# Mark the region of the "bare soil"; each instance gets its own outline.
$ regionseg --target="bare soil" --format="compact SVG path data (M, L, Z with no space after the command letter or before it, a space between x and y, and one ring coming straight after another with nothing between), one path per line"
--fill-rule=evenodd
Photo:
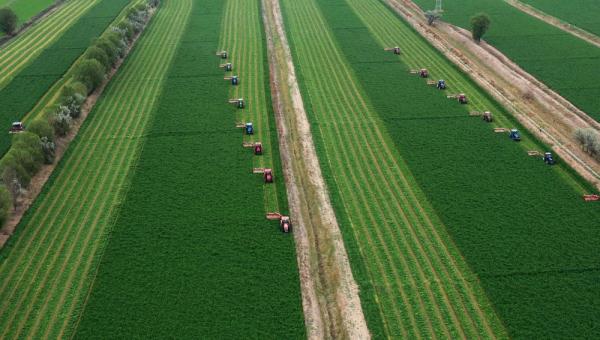
M117 72L141 34L141 31L134 39L126 52L124 58L120 59L113 68L107 75L103 83L91 94L86 99L82 106L81 114L78 119L74 119L70 131L66 136L59 138L55 138L56 150L54 164L44 165L39 172L32 177L30 184L25 193L19 199L17 209L11 212L10 216L0 230L0 250L4 246L17 227L24 215L33 203L42 190L44 186L59 163L68 147L79 131L82 125L102 94L106 86ZM154 10L149 13L151 17L155 12ZM152 20L150 16L148 23Z
M572 25L546 13L529 5L516 0L504 0L509 4L525 13L541 20L549 24L567 32L600 48L600 37L578 27Z
M440 21L434 26L427 25L423 11L410 0L386 0L388 4L435 47L489 93L538 138L551 146L556 153L582 176L600 190L600 164L581 149L574 137L574 131L579 128L592 128L600 132L600 124L578 108L521 68L492 46L483 41L479 45L472 40L468 31Z
M303 306L308 336L311 339L331 339L336 338L369 339L370 337L358 295L358 287L353 278L342 237L322 174L313 141L309 123L297 81L293 62L286 36L278 0L263 0L263 12L269 52L272 96L277 124L282 162L291 213L295 227L294 232L302 291Z

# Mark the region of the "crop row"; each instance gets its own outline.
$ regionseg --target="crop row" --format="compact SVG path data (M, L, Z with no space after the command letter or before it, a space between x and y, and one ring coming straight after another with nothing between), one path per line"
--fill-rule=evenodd
M173 57L173 52L162 47L176 44L183 31L183 24L176 19L185 17L190 3L168 2L158 13L102 96L40 195L24 217L10 243L2 250L2 261L0 265L0 306L2 338L68 338L73 331L84 301L88 293L117 208L129 178L128 174L136 160L141 146L141 139L131 137L142 135L162 86L167 67Z
M572 0L567 2L558 0L520 0L544 12L590 32L600 36L600 22L597 17L597 14L600 13L600 3L595 0Z
M236 107L228 103L231 84L223 80L224 72L218 67L221 60L214 53L221 48L229 49L234 61L234 71L243 75L239 91L248 97L248 108L256 118L265 112L251 111L260 106L267 107L265 82L256 79L265 79L264 44L258 0L195 0L181 44L178 49L145 139L143 149L124 203L121 208L76 336L86 338L99 333L106 337L243 338L301 338L304 332L298 276L293 239L279 232L276 223L266 221L264 216L263 183L260 177L250 174L254 156L250 150L242 148L242 131L235 128Z
M591 186L580 179L565 165L550 167L537 158L528 157L523 147L512 141L504 134L494 134L491 127L479 118L469 117L468 110L493 108L496 117L504 123L517 125L499 105L491 100L403 21L378 0L340 0L321 7L337 38L341 51L346 54L375 111L383 121L393 141L426 197L443 222L453 241L477 275L491 302L511 336L525 338L563 336L596 337L598 332L591 325L597 322L598 307L583 302L593 298L598 290L591 283L598 275L595 264L600 259L597 251L600 241L597 231L600 215L596 206L581 200L581 189L592 190ZM465 107L446 98L447 94L426 85L425 81L407 71L416 67L429 67L435 77L450 79L448 92L465 92L475 101ZM390 63L378 56L377 50L392 44L402 46L403 54L397 62ZM546 148L526 133L524 142L542 148ZM570 284L581 289L563 290L563 298L555 298L556 292ZM353 56L358 50L371 51L372 55Z
M356 66L387 69L395 64L396 58L374 42L368 31L344 1L286 1L282 4L303 95L309 114L321 162L341 226L355 277L360 287L360 296L370 330L376 338L383 337L427 338L432 337L476 337L480 334L491 336L501 333L501 328L476 281L445 231L444 227L425 199L402 155L397 149L365 90L375 78L368 81L355 77ZM403 104L398 95L387 95L387 106L400 111ZM347 48L348 41L354 41L353 49Z
M35 105L55 82L60 79L73 63L87 48L92 40L100 35L130 1L126 0L119 0L113 1L103 0L88 11L56 41L41 52L38 57L25 67L4 87L0 91L0 121L8 127L11 122L21 120ZM7 151L10 145L10 135L3 133L0 137L0 155Z
M464 28L469 29L469 18L479 12L485 12L491 17L492 23L489 31L483 39L498 49L517 64L595 119L600 121L600 108L597 104L597 99L600 95L600 85L596 79L597 70L600 69L600 49L558 28L554 27L511 6L504 1L488 0L459 0L445 3L443 20ZM424 9L430 9L433 5L431 0L414 0ZM573 6L570 1L566 6Z

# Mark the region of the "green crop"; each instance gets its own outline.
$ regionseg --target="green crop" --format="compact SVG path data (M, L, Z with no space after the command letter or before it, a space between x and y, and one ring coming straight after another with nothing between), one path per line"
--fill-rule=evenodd
M498 49L528 72L570 101L595 119L600 121L600 107L597 100L600 95L600 83L596 80L600 64L600 49L564 31L520 11L504 1L488 0L460 0L444 2L444 14L442 20L469 29L469 18L476 13L485 12L491 17L492 23L489 31L483 39ZM576 5L582 1L562 2L562 7L570 7L572 11L585 12L585 8L581 8ZM433 0L414 0L425 10L433 6ZM588 15L594 16L595 12L589 12Z
M598 13L600 13L600 3L595 0L572 0L567 2L559 0L520 0L544 12L590 32L600 36L600 22L598 19Z
M24 217L13 236L1 251L0 278L0 338L8 339L29 337L34 338L70 338L73 332L89 291L117 211L141 147L143 135L163 86L167 71L174 55L174 49L164 49L167 45L176 47L183 31L185 21L191 2L169 1L158 12L104 92L42 192Z
M36 1L22 0L0 0L0 8L7 6L13 10L17 16L19 20L19 25L27 21L34 16L50 6L57 1L53 0L40 0Z
M401 20L377 0L318 1L327 21L331 26L341 53L345 54L374 111L382 120L394 144L437 214L470 267L476 273L492 304L511 336L521 338L546 337L598 337L597 330L589 325L599 322L597 305L582 302L594 300L598 290L591 284L598 275L594 269L600 258L596 250L600 245L599 227L600 213L595 205L583 202L581 195L583 190L594 190L591 186L572 174L572 170L565 165L549 167L539 159L528 157L524 145L532 145L535 149L549 150L522 130L525 136L521 146L509 140L506 134L494 134L491 127L479 118L469 117L468 111L490 109L503 124L518 125L503 109L463 75ZM449 80L449 89L444 93L426 85L423 79L409 73L409 68L428 67L434 77ZM398 43L404 52L399 61L390 62L382 47ZM455 101L445 98L446 93L465 92L473 102L465 108ZM372 52L371 62L354 56L358 49ZM581 289L563 290L569 284ZM555 293L561 290L563 297L556 298Z
M249 102L243 118L251 114L261 129L269 129L271 116L266 110L270 104L266 95L265 41L262 32L259 0L196 0L156 109L126 198L121 208L76 336L84 339L99 334L108 338L271 338L280 339L301 338L305 335L293 238L280 232L277 223L265 220L264 185L260 176L251 174L254 156L250 150L242 148L242 131L235 128L237 109L226 102L232 92L230 83L223 80L224 72L219 67L221 59L215 56L215 51L225 48L230 52L236 74L243 75L237 94L243 94ZM278 186L284 184L279 173ZM269 157L278 157L269 150ZM269 136L266 130L259 136Z

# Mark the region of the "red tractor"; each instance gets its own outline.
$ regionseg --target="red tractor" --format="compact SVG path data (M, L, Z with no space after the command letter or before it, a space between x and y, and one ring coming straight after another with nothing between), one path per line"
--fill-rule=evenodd
M265 183L273 183L273 176L272 169L265 169L263 175Z
M467 104L468 102L466 95L464 93L460 93L457 97L459 103L462 104Z
M291 232L292 230L292 223L290 218L291 217L282 215L279 213L267 213L267 219L272 220L279 220L280 228L282 232L287 233Z
M258 142L254 144L254 154L257 155L261 155L263 154L263 150L262 143Z
M424 69L420 69L419 74L420 77L423 78L428 78L429 74L428 75L428 70L423 68Z
M600 195L590 194L592 195L584 195L583 197L584 201L588 202L593 201L600 201Z

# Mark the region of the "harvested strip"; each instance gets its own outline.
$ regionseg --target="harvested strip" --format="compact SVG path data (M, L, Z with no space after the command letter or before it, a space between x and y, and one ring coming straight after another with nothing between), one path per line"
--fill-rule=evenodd
M183 22L174 18L186 18L191 2L165 2L138 42L137 46L107 89L48 184L24 219L16 235L2 252L5 259L0 265L0 295L2 299L0 306L2 337L34 336L54 338L68 337L72 330L90 286L101 253L108 236L113 216L126 186L129 171L135 162L140 149L140 140L163 83L166 71L183 30Z

